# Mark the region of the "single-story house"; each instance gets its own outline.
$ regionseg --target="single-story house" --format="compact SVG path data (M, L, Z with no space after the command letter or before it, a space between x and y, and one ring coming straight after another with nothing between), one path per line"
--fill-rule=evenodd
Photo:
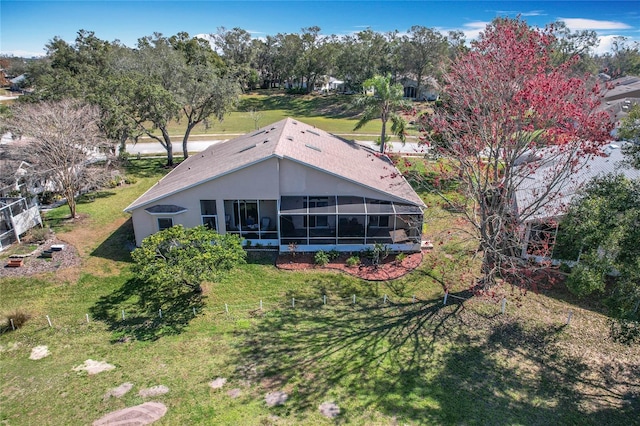
M320 84L319 91L324 93L333 92L343 92L346 90L344 81L337 79L333 77L330 77Z
M294 248L299 251L335 250L342 251L359 251L381 243L396 251L420 251L424 203L387 157L354 142L343 139L291 118L288 118L226 142L213 145L204 151L188 158L125 209L131 213L137 246L146 237L160 230L179 224L188 227L204 224L221 233L236 233L252 245L273 246L284 252Z
M399 83L403 86L404 96L406 98L419 101L434 101L438 100L440 91L438 82L431 76L424 77L419 87L416 78L412 76L406 76L399 79Z
M528 170L527 162L536 161L541 162L541 166L528 169L533 171L526 174L515 194L516 211L520 214L523 225L523 236L522 257L541 260L551 257L549 252L553 247L553 243L558 232L558 225L567 208L577 193L583 186L594 178L608 174L622 174L630 179L640 179L640 171L624 163L624 156L621 149L622 145L628 142L616 142L604 146L600 154L582 158L578 170L567 170L566 175L552 184L548 183L552 176L559 176L556 168L558 167L553 154L546 156L544 150L522 162L522 170Z

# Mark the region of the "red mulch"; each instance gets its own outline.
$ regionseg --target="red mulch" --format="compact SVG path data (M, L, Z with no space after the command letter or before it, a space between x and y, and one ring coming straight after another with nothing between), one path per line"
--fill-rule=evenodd
M329 269L338 270L362 279L372 281L381 281L397 279L416 269L421 264L423 256L421 252L417 253L407 253L405 258L400 262L396 262L395 255L390 255L377 266L372 265L370 261L363 259L361 265L351 267L346 265L346 261L349 255L345 254L341 255L336 259L330 261L327 265L323 266L316 265L314 261L314 253L297 253L295 256L289 253L281 254L276 258L276 267L285 270L308 270L312 269L317 270Z

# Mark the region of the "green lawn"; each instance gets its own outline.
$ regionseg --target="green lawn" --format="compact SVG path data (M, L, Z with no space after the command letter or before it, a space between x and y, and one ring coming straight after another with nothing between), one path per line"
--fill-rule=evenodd
M64 206L48 215L61 238L74 243L84 258L80 270L27 278L0 278L0 313L4 317L21 310L32 317L21 329L0 334L0 424L86 425L109 412L144 402L138 390L157 385L167 385L169 393L151 399L168 405L168 414L156 424L294 425L351 424L361 425L518 424L634 424L640 409L640 350L610 341L606 316L580 306L560 288L547 295L500 290L509 298L505 315L500 314L500 300L470 299L462 305L456 296L468 298L463 264L472 267L467 242L449 230L464 227L456 216L439 207L428 193L427 231L437 247L418 270L397 281L375 283L321 270L295 272L278 270L268 255L254 256L218 283L205 283L203 296L176 302L155 300L131 274L127 245L131 240L130 222L121 210L161 176L160 162L132 161L128 172L136 178L135 184L110 190L78 206L83 219L69 224ZM116 369L91 376L71 370L88 359L114 364ZM268 408L263 400L266 392L284 389L290 397L282 407ZM342 409L337 421L327 420L318 413L319 404L334 400ZM103 399L105 392L125 382L134 383L134 389L122 398ZM37 361L28 359L33 347L47 344L52 355ZM168 303L162 318L145 308L159 302ZM220 376L229 379L221 390L212 390L207 383ZM443 305L442 281L450 287L449 304ZM227 395L228 389L241 389L238 399ZM568 310L574 311L571 326L565 326Z
M243 95L237 109L226 116L222 122L215 120L210 121L208 125L202 124L195 127L190 136L190 140L208 139L211 134L232 136L249 132L259 127L290 117L297 119L331 133L343 136L349 139L357 139L373 140L380 135L381 127L380 120L374 120L355 132L353 129L357 121L359 111L352 106L354 96L340 95L321 96L315 95L286 95L270 91L268 94L255 93ZM175 122L170 125L170 133L173 137L173 142L180 143L186 127L185 122ZM417 136L417 131L410 125L408 130L411 137ZM257 122L252 119L251 110L260 116Z

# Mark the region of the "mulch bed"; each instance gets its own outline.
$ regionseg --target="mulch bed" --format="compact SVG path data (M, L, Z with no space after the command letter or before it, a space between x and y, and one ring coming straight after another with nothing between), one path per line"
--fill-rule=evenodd
M371 264L371 262L363 259L359 266L346 266L346 259L351 256L347 254L341 255L324 266L317 265L314 261L314 253L298 253L294 255L289 253L281 254L276 258L276 267L285 270L321 270L325 269L338 270L359 278L370 281L383 281L397 279L416 269L421 264L423 256L421 252L417 253L407 253L405 257L401 262L396 262L396 255L390 255L376 266Z
M0 260L0 277L14 277L31 275L56 271L78 265L82 262L81 261L77 251L73 246L61 240L55 238L49 240L42 244L29 256L23 258L23 266L19 267L7 267L9 258ZM44 250L49 250L54 244L64 244L64 250L53 252L52 258L45 258L41 257Z

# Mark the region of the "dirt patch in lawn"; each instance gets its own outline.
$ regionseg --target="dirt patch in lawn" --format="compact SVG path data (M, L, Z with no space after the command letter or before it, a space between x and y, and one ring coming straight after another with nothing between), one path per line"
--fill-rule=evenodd
M276 268L287 270L320 270L324 269L337 270L365 280L374 281L383 281L397 279L416 269L421 264L423 256L422 252L417 253L409 253L399 258L394 254L389 256L377 265L373 265L371 261L367 259L361 259L361 264L354 266L348 266L346 262L350 255L348 254L342 254L323 266L315 264L314 257L314 253L298 253L294 255L289 253L281 254L276 258Z

